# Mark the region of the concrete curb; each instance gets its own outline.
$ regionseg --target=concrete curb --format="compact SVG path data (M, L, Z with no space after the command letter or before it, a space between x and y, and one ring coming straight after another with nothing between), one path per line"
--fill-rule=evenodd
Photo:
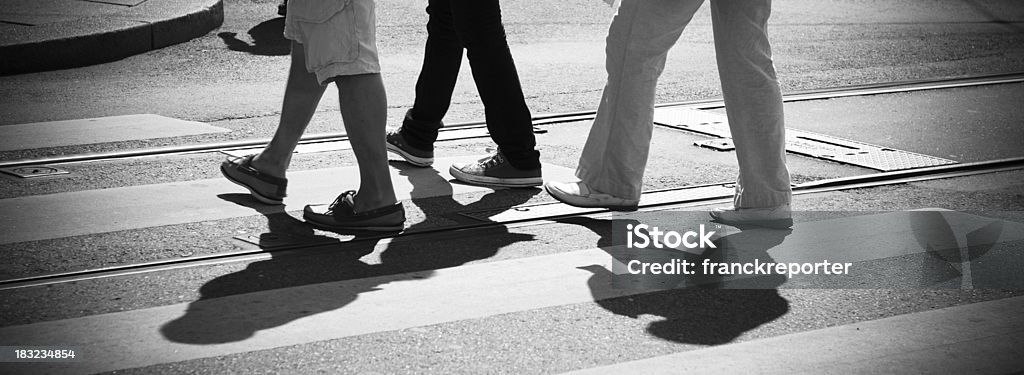
M108 62L187 41L205 34L221 25L224 19L223 0L155 1L151 0L112 15L87 17L67 22L37 26L27 30L23 28L4 30L0 35L0 76L78 67Z

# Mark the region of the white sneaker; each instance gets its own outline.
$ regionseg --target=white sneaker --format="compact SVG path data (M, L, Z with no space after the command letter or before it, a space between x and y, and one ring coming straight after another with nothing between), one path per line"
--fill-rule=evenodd
M752 225L773 228L790 228L793 224L790 205L786 204L780 206L764 208L737 208L733 206L722 208L716 208L709 212L710 216L716 221L721 223L733 225Z
M605 208L618 211L633 211L637 210L639 200L621 198L599 192L590 188L584 182L559 182L549 181L544 184L545 190L556 199L563 203L577 207L592 208Z

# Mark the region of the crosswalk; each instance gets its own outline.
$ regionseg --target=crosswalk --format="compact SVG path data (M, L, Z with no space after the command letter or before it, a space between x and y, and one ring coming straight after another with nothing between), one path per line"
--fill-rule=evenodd
M249 286L236 292L208 293L207 287L245 273L234 281L257 282L265 275L243 263L188 275L203 285L195 299L168 303L141 303L98 313L72 313L60 319L30 319L25 323L0 325L0 350L31 347L74 348L78 358L69 362L0 362L0 373L86 374L145 368L142 372L208 372L194 366L197 361L284 350L312 343L339 342L374 335L492 319L506 319L552 309L595 304L605 309L597 314L627 316L640 322L661 309L625 312L615 307L633 299L664 292L641 282L639 288L620 255L629 252L614 223L646 223L684 229L702 226L715 231L717 248L673 253L683 259L711 259L720 264L849 264L843 277L737 274L708 277L708 270L665 279L673 290L763 289L778 305L751 307L773 309L747 325L761 326L786 313L810 314L775 292L790 288L811 291L798 302L813 305L817 291L878 287L965 290L976 288L1023 290L1024 225L1011 219L940 209L876 212L797 212L793 229L737 228L710 222L702 207L675 205L649 207L634 213L597 213L551 204L506 207L462 214L499 222L516 222L525 218L589 213L602 228L598 242L568 246L568 250L530 251L489 260L462 259L427 268L395 266L388 249L445 251L443 238L408 236L369 242L365 254L353 254L366 277L328 277L276 287ZM1024 297L1009 291L1007 298L934 309L921 307L876 318L863 317L831 326L824 324L749 340L739 337L748 326L742 324L730 338L695 348L681 345L659 353L572 367L579 374L644 373L886 373L893 367L923 373L1008 373L1024 369ZM238 204L224 195L245 195L244 189L219 178L0 199L0 246L167 226L257 216L260 210ZM495 189L454 183L446 172L452 163L476 160L477 156L438 158L433 168L391 168L398 198L405 201L494 193ZM356 166L291 172L286 209L295 212L305 203L330 201L341 189L358 186ZM112 277L79 291L74 283L62 286L85 298L99 298L139 276L151 280L146 289L135 293L192 293L171 274L182 270L164 269ZM559 233L582 230L571 218L531 221L510 229ZM0 300L9 315L17 315L16 294L43 295L52 285L0 291ZM573 169L545 163L546 179L572 180ZM685 192L650 192L641 203L668 204ZM715 196L728 195L728 186L696 186L691 193ZM916 283L938 266L955 278ZM533 247L559 247L559 239L546 238L532 242ZM449 236L474 236L485 247L485 232L449 232ZM74 308L81 302L52 300L53 308ZM648 328L649 340L665 339ZM534 373L564 372L560 370L528 369ZM593 311L576 317L582 320L595 317ZM812 195L798 199L829 199ZM168 370L170 363L186 367ZM75 251L67 248L40 251Z
M734 373L786 374L914 373L1001 374L1017 372L1024 363L1024 329L1018 320L1007 318L1024 312L1024 298L1012 298L924 312L734 344L570 372L574 375L589 375L635 373L654 374L711 374Z
M229 203L220 197L226 194L248 194L246 190L222 178L83 191L13 198L0 200L0 226L10 229L0 232L0 244L51 239L79 235L248 216L254 215L254 209ZM453 163L474 161L480 157L439 158L433 168L390 169L398 199L424 198L494 190L486 187L449 183L448 167ZM301 210L305 203L329 203L341 192L358 187L358 167L348 167L301 171L289 173L289 191L285 203L288 210ZM559 166L546 164L541 167L549 178L573 179L573 170ZM81 220L87 217L101 220Z
M228 129L193 121L188 121L151 114L139 114L98 118L9 125L4 126L0 140L0 151L21 150L136 140L206 134L231 132Z
M613 250L608 247L437 269L323 283L201 299L192 302L0 328L0 346L65 346L79 348L83 360L69 363L0 363L0 369L30 369L44 373L95 373L235 354L512 313L610 299L649 292L651 290L615 288ZM1024 297L998 302L994 310L980 304L969 307L972 329L958 324L965 316L956 309L853 326L701 350L592 370L584 373L608 373L638 370L644 373L672 373L689 368L704 372L736 365L755 366L797 354L811 344L825 356L817 362L782 361L783 365L768 368L770 372L809 371L836 361L836 373L859 366L852 358L876 359L900 355L910 359L935 350L951 351L974 350L968 360L980 360L975 340L1012 353L1022 327L1018 318L1024 310ZM778 230L758 229L740 231L723 227L735 263L751 252L765 251L778 262L810 262L828 258L835 262L859 262L931 251L929 243L915 240L908 212L893 212L798 223L782 242L765 242ZM949 211L941 212L955 232L966 232L991 224L993 219ZM1010 243L1024 240L1024 225L1000 220L1002 231L993 243ZM912 342L896 342L897 354L873 343L882 335L892 334L892 329L903 329ZM651 214L641 212L616 218L642 221ZM836 353L852 349L861 357ZM690 211L678 217L697 218ZM948 338L936 342L932 335Z

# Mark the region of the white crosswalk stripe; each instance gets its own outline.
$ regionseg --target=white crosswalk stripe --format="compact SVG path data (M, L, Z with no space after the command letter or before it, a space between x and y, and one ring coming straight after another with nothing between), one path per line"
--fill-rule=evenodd
M571 372L572 375L622 374L629 373L656 374L719 374L728 373L795 374L908 373L971 373L1004 374L1019 371L1024 362L1024 309L1024 296L906 315L759 340L721 346Z
M87 373L116 370L226 355L429 325L605 299L648 292L640 289L616 289L612 284L611 273L587 267L597 265L608 271L613 263L606 249L592 249L442 269L316 284L201 300L194 302L0 328L0 346L63 345L82 348L82 356L94 359L71 363L37 363L32 367L44 372ZM781 262L815 262L827 257L837 261L861 261L929 251L928 242L915 241L906 211L800 223L783 243L772 243L764 250ZM1015 299L1004 309L992 310L984 321L999 320L999 325L985 326L963 340L1001 340L1008 334L1021 330L1024 304ZM795 343L776 347L771 341L742 344L736 351L712 348L704 350L722 360L757 352L766 358L803 349ZM701 352L594 370L602 373L615 372L631 366L656 372L674 368L670 364L698 356ZM989 223L992 219L944 210L943 214L954 229L966 230ZM994 241L1018 241L1024 239L1024 225L1004 221L1002 235ZM923 326L903 324L908 319L866 325L876 332L892 325L908 328L907 335L914 335ZM751 236L733 237L731 247L764 247L766 242L757 240L756 229ZM694 367L697 371L723 365L717 361L710 361ZM811 340L822 340L833 333L808 333ZM911 355L922 346L901 346L903 354ZM862 356L881 355L877 351L863 350ZM0 364L0 370L19 368L12 364ZM967 341L951 339L957 349ZM989 337L982 334L993 330L1001 335ZM847 236L829 228L845 228ZM864 340L852 337L847 344ZM840 332L859 329L839 327ZM927 342L931 336L920 336Z
M104 189L12 198L0 200L0 226L6 229L0 233L0 244L60 238L81 235L256 215L256 210L226 201L217 196L223 194L249 194L245 189L222 178L204 180ZM451 163L476 161L480 156L438 158L433 168L412 168L401 171L391 168L392 178L398 199L422 198L493 190L493 188L447 183L453 178L447 173ZM301 210L303 205L311 203L330 203L342 191L358 188L358 168L347 167L293 172L289 174L289 190L285 203L288 210ZM561 179L572 179L573 170L544 163L543 168L546 178Z

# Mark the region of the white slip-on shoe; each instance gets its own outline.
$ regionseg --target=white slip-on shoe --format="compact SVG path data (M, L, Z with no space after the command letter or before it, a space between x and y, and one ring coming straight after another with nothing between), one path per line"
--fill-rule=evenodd
M593 190L583 182L561 182L549 181L544 184L545 190L556 199L563 203L577 207L592 208L605 208L617 211L633 211L637 210L639 200L621 198L606 194Z
M737 225L751 225L772 228L778 228L783 229L792 227L793 223L790 205L786 204L781 206L762 208L737 208L733 206L713 209L709 213L713 220L724 224Z

